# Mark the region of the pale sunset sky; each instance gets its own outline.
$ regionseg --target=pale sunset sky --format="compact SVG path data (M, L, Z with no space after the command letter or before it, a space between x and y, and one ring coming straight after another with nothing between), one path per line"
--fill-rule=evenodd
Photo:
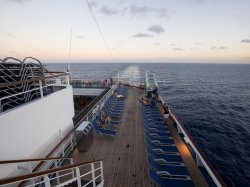
M250 63L250 0L0 0L0 59L10 56L22 59L27 56L32 56L39 59L43 62L69 62L69 57L70 40L71 38L71 62L201 62ZM89 8L87 2L89 3L101 31L101 35Z

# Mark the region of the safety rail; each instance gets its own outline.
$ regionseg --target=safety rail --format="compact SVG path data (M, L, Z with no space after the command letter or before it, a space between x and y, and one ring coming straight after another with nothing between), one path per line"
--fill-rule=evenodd
M73 165L73 157L55 157L51 158L42 158L28 159L10 160L6 160L0 161L0 169L1 167L5 168L8 163L8 166L13 165L17 167L18 171L20 171L20 173L19 174L15 173L15 176L29 173L33 173L33 169L41 162L43 162L43 168L40 168L40 171L46 170L49 168L54 167L58 167L69 164Z
M85 187L92 183L92 186L97 187L101 187L104 185L103 164L102 160L93 161L87 162L65 166L58 168L52 169L45 171L41 171L34 173L21 176L14 177L2 179L0 181L0 186L17 186L21 183L26 184L23 186L29 187L41 185L46 187L55 186L59 187L67 185L71 183L75 183L79 187Z
M14 108L38 98L42 98L47 95L56 91L55 87L59 86L62 87L67 87L69 84L69 73L61 73L63 72L55 74L47 76L43 77L33 78L26 80L4 83L0 83L0 93L6 93L0 99L0 112L6 111L7 110L11 108ZM22 90L13 92L11 88L18 87L24 87L28 85L29 86ZM27 99L27 95L30 95L31 99ZM34 94L36 96L33 98ZM44 92L46 89L46 93Z
M103 80L88 80L75 78L71 78L70 81L70 85L71 83L72 87L77 88L106 88L112 85L113 84L113 80L111 81L107 79Z
M195 159L198 166L204 166L204 167L213 181L216 185L216 186L221 187L227 186L221 177L210 163L206 156L205 155L201 150L198 145L193 139L186 128L185 127L176 116L173 110L174 109L170 109L170 113L172 118L176 124L178 133L183 134L184 136L183 138L186 143L189 144L192 149L195 153L196 158L193 159ZM162 105L166 104L166 103L161 96L160 94L159 97L158 97Z
M120 80L119 82L120 84L134 87L142 88L143 90L144 86L144 83L130 81Z
M102 96L96 104L92 106L92 108L85 114L82 117L75 125L73 129L61 140L55 147L46 157L46 158L51 157L57 157L64 156L62 157L68 156L71 154L77 144L79 140L80 136L76 136L75 130L80 126L83 121L90 121L94 119L95 118L95 114L97 111L98 110L103 107L105 102L111 97L118 85L118 83L116 83L116 84L112 86L108 92L103 96ZM34 171L38 171L43 167L43 163L40 163L34 170Z

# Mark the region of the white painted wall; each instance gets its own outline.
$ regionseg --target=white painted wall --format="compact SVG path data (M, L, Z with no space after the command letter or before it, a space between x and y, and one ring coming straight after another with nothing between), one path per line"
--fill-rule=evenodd
M60 129L64 137L73 127L73 123L72 119L74 115L73 93L71 85L68 87L47 96L42 99L36 100L1 114L0 117L0 160L24 159L29 158L38 158L46 156L60 140L59 131ZM17 165L8 166L0 165L0 178L19 173L21 172L17 170Z

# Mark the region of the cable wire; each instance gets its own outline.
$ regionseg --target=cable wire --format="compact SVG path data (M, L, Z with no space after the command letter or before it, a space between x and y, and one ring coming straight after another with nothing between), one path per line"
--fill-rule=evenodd
M109 47L106 41L99 25L96 18L95 17L95 16L89 3L88 0L85 0L90 11L94 20L95 24L96 24L102 38L102 40L103 40L106 47L108 53L112 61L113 63L114 61L114 60Z

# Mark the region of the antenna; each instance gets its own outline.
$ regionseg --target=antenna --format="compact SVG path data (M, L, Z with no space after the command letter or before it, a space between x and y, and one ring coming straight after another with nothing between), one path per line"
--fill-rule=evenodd
M70 41L69 50L68 63L67 71L70 72L70 68L71 56L71 50L72 36L72 29L71 27L70 34Z

